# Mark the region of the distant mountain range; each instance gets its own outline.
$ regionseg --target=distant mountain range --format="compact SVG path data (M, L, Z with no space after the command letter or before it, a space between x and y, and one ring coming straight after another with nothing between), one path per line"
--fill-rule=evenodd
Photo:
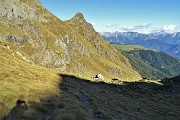
M134 32L103 32L101 33L100 33L108 42L118 44L128 44L139 45L143 46L147 48L155 49L166 53L170 55L179 59L180 59L180 32L172 33L159 32L147 34L145 34Z

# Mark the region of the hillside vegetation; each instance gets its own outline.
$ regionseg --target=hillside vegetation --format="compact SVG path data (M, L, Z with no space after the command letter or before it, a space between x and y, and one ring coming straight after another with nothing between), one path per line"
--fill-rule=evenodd
M115 85L117 84L116 80L113 84L109 84L102 82L91 82L90 80L86 79L79 78L71 75L65 74L60 74L59 72L49 69L37 66L38 65L33 64L26 58L26 54L21 51L14 45L8 42L4 42L0 41L0 85L1 83L0 92L0 119L9 120L7 119L13 118L13 120L37 120L41 119L44 120L48 119L59 120L68 120L66 119L75 120L96 120L103 119L101 120L126 119L142 119L146 120L153 119L172 119L176 120L179 116L179 105L177 101L179 101L178 92L178 87L173 87L170 90L165 87L163 87L162 83L155 81L127 82L121 82L121 85ZM18 108L15 104L17 99L25 100L29 110L16 109ZM176 91L173 93L169 91Z
M168 77L172 77L180 74L180 61L162 52L145 48L141 46L133 45L118 45L114 44L113 46L129 59L129 61L135 70L137 70L140 74L142 76L149 79L158 79Z
M139 119L147 120L152 119L156 120L161 119L167 120L171 119L176 120L180 117L179 108L180 105L178 101L180 100L179 96L180 90L177 78L173 78L173 82L169 79L161 83L160 81L144 80L137 82L114 81L113 83L109 84L102 82L93 82L89 79L81 78L67 74L63 74L51 69L40 67L32 63L26 58L26 54L11 43L1 41L0 44L0 85L1 83L0 92L0 119L7 120L11 118L14 120L44 120L48 119L59 120L101 120L126 119L130 120ZM22 109L23 105L17 110L16 101L17 99L25 100L28 108L28 110ZM176 84L172 83L176 80Z
M59 91L58 87L59 81L59 77L55 71L43 68L29 63L21 58L21 53L23 54L21 50L17 52L18 48L9 43L0 41L0 85L0 114L1 118L3 114L7 113L15 104L17 99L24 99L28 101L30 103L36 101L38 102L39 100L44 98L44 99L51 95L58 95Z
M79 76L91 78L97 74L101 74L105 77L104 81L109 81L115 77L124 80L137 80L141 79L140 75L133 69L127 58L122 55L115 49L96 32L91 24L89 24L81 13L77 13L73 18L68 21L63 21L53 15L44 8L38 0L34 0L30 2L22 0L15 0L9 1L2 1L0 12L1 17L0 22L1 31L0 35L0 39L4 41L8 41L16 45L22 51L27 55L27 58L36 64L44 67L56 69L62 72L71 73L75 74Z

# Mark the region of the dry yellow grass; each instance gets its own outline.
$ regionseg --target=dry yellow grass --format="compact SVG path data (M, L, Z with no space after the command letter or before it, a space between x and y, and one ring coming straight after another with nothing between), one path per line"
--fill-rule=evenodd
M108 84L104 83L92 82L87 79L79 78L73 76L73 72L71 75L64 73L60 75L57 71L37 66L26 62L17 57L13 57L11 50L15 51L17 47L5 42L0 42L0 111L0 119L4 114L8 114L8 113L15 105L17 99L21 99L25 100L28 104L29 109L23 113L18 114L18 110L14 120L24 119L25 120L29 119L32 120L46 119L48 118L56 120L63 120L67 119L76 120L104 119L130 119L128 120L141 119L145 120L154 119L165 119L163 120L175 119L179 117L179 94L174 94L170 92L164 92L164 90L158 92L159 87L162 89L163 85L156 81L150 80L146 80L139 82L127 82L121 85ZM10 49L7 48L8 45Z
M13 27L8 27L4 25L1 23L0 24L0 33L3 35L10 35L8 34L12 35L17 34L15 35L20 35L25 36L25 33L24 32Z
M17 57L14 57L10 49L14 49L15 51L15 46L10 46L10 44L2 42L0 42L0 103L1 115L5 113L12 108L15 104L17 99L23 99L27 101L28 102L35 101L39 101L39 100L47 97L50 95L56 95L60 94L58 84L59 86L60 79L57 72L53 70L51 70L31 64L24 61ZM11 47L10 48L9 50L6 46L7 46Z

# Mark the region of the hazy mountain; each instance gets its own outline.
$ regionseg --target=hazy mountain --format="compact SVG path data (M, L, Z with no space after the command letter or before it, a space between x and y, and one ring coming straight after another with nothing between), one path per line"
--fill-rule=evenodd
M129 59L130 62L134 69L140 73L140 75L146 78L151 79L161 79L167 77L171 77L176 76L180 74L180 60L177 59L169 55L162 52L145 48L141 46L133 45L119 45L113 44L114 47Z
M175 57L179 59L180 59L180 32L174 33L166 33L162 32L156 33L145 34L134 32L117 32L113 33L107 32L103 32L105 33L101 33L101 34L105 39L111 43L124 44L128 44L141 45L147 48L150 48L162 51L169 54L170 55Z

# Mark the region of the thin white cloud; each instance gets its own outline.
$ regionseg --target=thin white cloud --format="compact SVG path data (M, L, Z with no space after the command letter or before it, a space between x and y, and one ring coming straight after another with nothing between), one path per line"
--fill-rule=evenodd
M123 27L121 25L117 24L109 24L105 25L106 28L111 31L118 31L122 32L135 31L144 31L144 29L148 29L152 24L148 23L142 23L140 24L131 26L127 26Z
M117 31L122 32L135 32L144 33L159 32L170 32L168 33L176 32L180 32L180 26L177 26L172 24L160 26L155 26L155 24L149 23L141 23L141 24L129 26L123 26L123 27L119 24L109 24L103 25L105 30L113 32Z
M165 31L172 31L176 29L176 25L165 25L161 28Z
M140 23L142 24L130 26L119 28L125 31L133 31L142 29L146 29L150 27L152 24L148 23Z
M106 27L115 27L119 26L119 24L107 24Z
M108 24L104 26L106 27L106 28L114 30L118 30L119 28L119 24Z
M171 33L176 32L180 32L180 27L179 27L175 25L165 25L163 26L154 28L151 32L164 32Z

